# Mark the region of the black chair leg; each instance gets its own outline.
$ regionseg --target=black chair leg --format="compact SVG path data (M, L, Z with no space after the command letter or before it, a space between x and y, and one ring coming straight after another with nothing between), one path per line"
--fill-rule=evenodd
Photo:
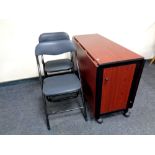
M44 114L46 115L46 121L48 130L52 129L50 127L49 121L48 114Z
M80 92L83 104L84 110L83 114L86 122L87 120L88 122L87 113L87 109L86 105L83 94L83 93L81 89Z
M44 74L46 78L48 75L46 71L44 71Z
M46 122L48 130L52 129L50 127L50 125L48 115L47 110L46 97L43 95L44 106L45 110Z
M46 119L47 129L50 130L51 129L50 126L48 115L46 112L45 116L46 114Z

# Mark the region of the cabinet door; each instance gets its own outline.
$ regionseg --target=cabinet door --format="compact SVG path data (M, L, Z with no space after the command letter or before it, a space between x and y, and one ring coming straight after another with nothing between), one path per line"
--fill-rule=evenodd
M100 111L101 115L103 113L111 112L119 110L122 110L127 108L127 103L129 95L132 82L135 69L136 65L134 64L129 64L131 65L117 66L118 67L105 68L103 72L103 78L102 91L101 106Z

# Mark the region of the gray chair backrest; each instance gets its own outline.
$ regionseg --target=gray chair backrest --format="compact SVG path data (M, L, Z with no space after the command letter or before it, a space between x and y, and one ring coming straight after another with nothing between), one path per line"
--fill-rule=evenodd
M69 35L65 32L55 32L51 33L42 33L39 37L39 43L44 42L50 41L63 40L70 40Z
M68 52L72 52L76 51L76 49L73 43L71 42L73 41L67 40L58 40L60 41L44 42L40 43L36 46L35 50L35 54L38 55L57 55Z

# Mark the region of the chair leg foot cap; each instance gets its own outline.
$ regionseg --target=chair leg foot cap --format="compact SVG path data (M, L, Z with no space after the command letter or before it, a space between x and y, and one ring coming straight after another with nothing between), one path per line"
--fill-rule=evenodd
M103 118L98 118L100 119L96 119L96 121L98 124L102 124L103 122Z
M123 113L124 117L130 117L131 112L129 111L126 112L126 111Z

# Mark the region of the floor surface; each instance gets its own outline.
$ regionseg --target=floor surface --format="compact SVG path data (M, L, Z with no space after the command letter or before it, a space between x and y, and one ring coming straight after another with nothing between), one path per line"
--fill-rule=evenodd
M155 134L155 64L151 65L151 66L146 63L142 76L137 94L133 108L131 110L131 117L127 118L120 114L113 116L104 118L103 124L97 124L95 120L90 118L88 122L85 121L82 115L78 110L77 112L51 116L50 118L51 130L49 131L47 130L45 122L45 118L42 100L41 95L40 85L38 81L31 81L23 83L7 86L0 87L0 134L13 134L17 135L38 134L49 134L54 135L71 134L75 135L84 134L101 134L105 135L122 134ZM80 102L79 98L76 102Z

